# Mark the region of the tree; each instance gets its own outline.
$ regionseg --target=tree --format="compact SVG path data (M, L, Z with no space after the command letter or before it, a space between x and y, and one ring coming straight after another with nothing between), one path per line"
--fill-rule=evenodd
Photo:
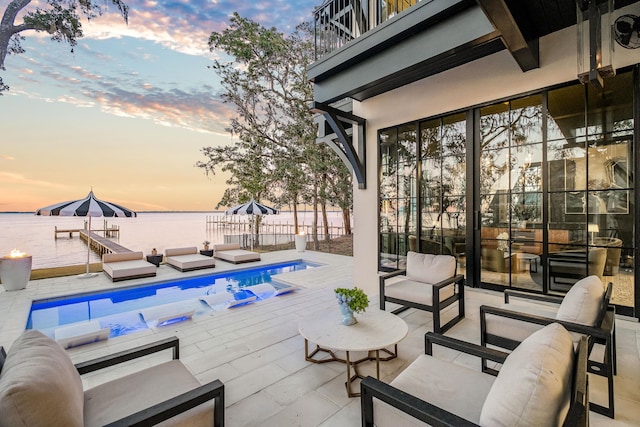
M78 39L83 37L81 18L83 16L89 21L106 12L106 7L99 4L97 0L47 0L47 6L37 6L30 10L25 10L32 0L11 0L7 6L0 22L0 70L5 70L5 59L8 54L16 54L25 53L21 43L24 39L23 32L31 30L38 32L46 32L50 34L53 41L70 44L72 53ZM128 22L128 6L121 0L108 0L117 7L125 22ZM0 79L0 93L10 88ZM21 22L16 25L15 22L20 12L25 12Z
M202 152L208 160L195 163L209 174L222 167L233 174L248 174L261 179L265 186L262 196L281 205L292 205L297 233L297 203L310 203L314 206L326 206L328 200L322 178L326 173L326 162L340 162L339 158L325 146L315 143L317 128L308 107L313 98L313 88L305 71L314 58L313 31L308 23L299 25L292 34L286 35L273 28L266 28L235 13L230 20L230 26L222 32L212 32L209 42L210 50L221 50L233 59L229 61L216 60L211 68L219 75L223 88L222 97L226 103L235 105L237 115L231 121L230 131L239 138L234 148L203 148ZM234 176L227 183L234 183L234 188L226 192L221 205L239 202L238 197L250 189L243 186L246 177ZM334 167L333 170L349 175L348 170ZM238 167L245 162L251 163L247 168ZM317 219L317 211L314 216L314 230ZM317 245L317 237L314 232L314 240Z

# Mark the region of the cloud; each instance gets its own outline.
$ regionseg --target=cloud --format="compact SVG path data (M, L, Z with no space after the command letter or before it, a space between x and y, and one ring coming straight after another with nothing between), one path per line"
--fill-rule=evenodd
M59 189L66 188L66 186L64 185L48 181L36 180L30 179L21 174L6 172L0 172L0 183L4 184L21 185L26 185L36 187L54 188Z
M14 160L16 159L12 156L8 155L4 155L0 154L0 159L7 160Z

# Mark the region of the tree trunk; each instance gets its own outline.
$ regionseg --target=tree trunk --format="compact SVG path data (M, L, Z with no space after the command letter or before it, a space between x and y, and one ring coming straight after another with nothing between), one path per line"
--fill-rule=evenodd
M314 245L314 250L319 250L319 244L317 228L318 224L318 189L317 184L314 183L313 190L313 214L312 233Z
M324 239L327 243L330 239L329 226L328 222L326 204L326 199L322 198L324 199L321 199L321 204L323 223L324 235Z
M350 222L350 210L347 208L343 208L342 211L342 215L345 233L347 235L351 235L352 233Z
M293 199L293 210L294 230L294 234L298 234L299 232L298 214L297 205L297 197L296 195Z

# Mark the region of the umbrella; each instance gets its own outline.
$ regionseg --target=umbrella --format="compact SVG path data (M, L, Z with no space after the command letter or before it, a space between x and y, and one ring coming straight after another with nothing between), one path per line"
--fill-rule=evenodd
M271 215L278 214L278 211L275 209L259 203L252 198L249 202L230 208L224 213L227 215L252 215L252 217L255 215ZM253 236L251 242L251 248L253 251ZM250 224L251 228L253 224L253 219Z
M36 215L51 216L89 216L87 248L87 252L86 273L80 277L92 277L89 273L89 264L91 236L91 217L137 217L136 212L118 205L100 200L95 197L92 190L87 197L82 199L59 203L38 209L35 213Z

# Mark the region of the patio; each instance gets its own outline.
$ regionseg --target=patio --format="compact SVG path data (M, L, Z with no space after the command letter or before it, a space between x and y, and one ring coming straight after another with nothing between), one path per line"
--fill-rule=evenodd
M312 364L304 360L304 340L298 333L298 320L317 312L333 310L339 323L340 314L332 288L352 285L353 258L314 252L281 251L262 254L262 261L252 265L263 265L281 261L301 258L328 265L319 268L291 273L281 279L304 288L295 293L263 301L252 305L196 317L192 320L76 348L69 351L75 363L174 335L180 338L181 359L201 382L220 379L226 386L226 421L228 426L279 426L287 424L298 426L360 426L360 401L356 398L348 398L345 391L344 365L338 363ZM616 398L616 421L591 412L590 422L595 426L636 426L640 412L640 325L635 320L617 317L618 374L615 378ZM0 292L0 311L5 314L0 326L0 343L7 348L23 330L32 299L117 287L102 273L94 279L84 280L69 277L31 281L24 291ZM432 329L430 314L415 309L399 314L409 325L409 334L398 346L399 358L380 364L382 380L390 381L423 351L425 331ZM502 294L471 288L466 288L467 317L446 334L479 344L479 306L483 304L499 305L502 300ZM112 371L88 377L85 381L92 385L154 363L153 357L142 362L132 363ZM180 273L166 266L160 266L157 278L126 281L125 286L199 275L203 272ZM605 401L606 384L601 378L590 376L590 391L593 401ZM460 356L455 352L436 348L435 355L480 368L479 361ZM361 364L363 373L375 375L375 362ZM230 263L218 262L214 272L238 268ZM377 310L377 296L372 296L369 310ZM156 360L169 358L165 353Z

